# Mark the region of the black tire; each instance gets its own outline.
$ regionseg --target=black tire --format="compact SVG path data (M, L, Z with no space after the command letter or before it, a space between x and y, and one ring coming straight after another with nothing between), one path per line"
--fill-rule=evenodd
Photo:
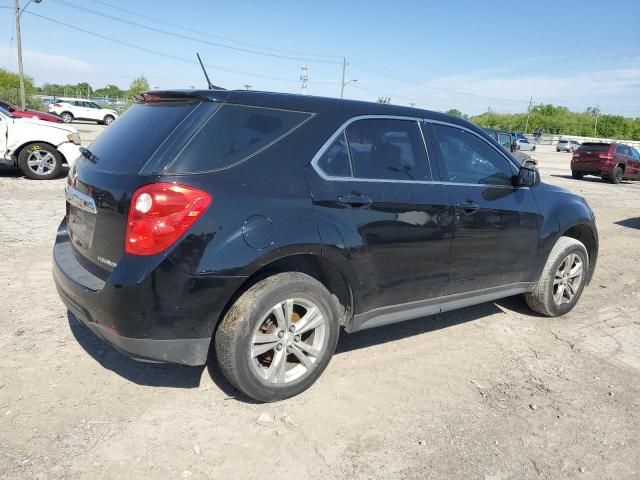
M69 112L63 112L60 114L60 118L62 119L64 123L71 123L74 119L74 115Z
M559 154L560 150L560 149L556 149L556 150Z
M534 145L531 150L531 151L535 151L536 149L536 148Z
M18 156L18 166L24 175L28 178L35 180L47 180L57 178L61 171L63 160L62 156L54 146L44 143L37 142L26 145L21 151ZM41 162L41 166L28 165L30 161L33 162ZM40 169L41 173L37 173Z
M579 180L583 179L585 173L577 171L572 171L572 178L575 179Z
M106 115L102 123L107 126L111 124L115 119L112 115Z
M559 238L548 257L546 264L535 288L532 292L525 294L525 298L528 305L532 310L545 316L552 317L563 315L567 313L574 308L580 297L585 286L589 264L588 254L584 244L573 238L564 236ZM554 280L561 265L570 254L574 254L580 257L582 264L583 273L579 284L572 298L566 303L562 303L558 304L554 299L554 293L558 293Z
M616 184L620 184L623 179L623 172L622 167L618 166L614 168L614 169L608 178L611 183Z
M217 360L222 372L232 385L248 396L261 402L270 402L285 399L299 394L309 388L322 373L328 364L335 350L339 334L339 307L336 299L321 283L309 276L298 272L286 272L268 277L254 285L241 295L229 310L216 331L214 342ZM261 326L275 306L288 299L302 299L315 305L323 316L325 328L320 353L310 368L299 378L283 383L272 383L260 377L256 369L261 357L251 355L253 334ZM289 353L291 347L286 346L284 369L302 366L293 353ZM277 353L274 349L265 353L267 365L276 359ZM279 328L271 321L272 329L264 333L281 336ZM280 345L286 345L286 336Z

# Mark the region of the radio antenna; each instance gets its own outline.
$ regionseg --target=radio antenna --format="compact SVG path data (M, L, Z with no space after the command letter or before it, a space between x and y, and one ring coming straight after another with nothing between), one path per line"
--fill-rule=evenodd
M220 87L216 87L216 86L212 84L210 80L204 65L200 57L199 53L196 52L197 57L199 62L202 69L208 85L208 89L213 90L220 89Z

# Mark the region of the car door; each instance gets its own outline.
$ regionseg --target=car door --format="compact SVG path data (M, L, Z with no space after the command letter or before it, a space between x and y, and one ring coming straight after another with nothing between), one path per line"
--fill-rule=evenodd
M5 158L7 151L8 124L9 119L0 113L0 158Z
M92 102L84 102L87 110L88 119L89 118L93 120L102 120L101 108L96 104Z
M449 259L452 236L450 211L443 184L434 181L418 119L402 117L356 117L344 128L335 133L314 158L307 174L323 244L323 254L340 265L349 277L353 286L356 314L368 312L377 308L440 296L446 291L449 279Z
M435 155L453 212L454 226L454 236L452 244L451 279L451 293L459 293L503 286L510 286L534 280L531 273L535 271L538 246L538 228L541 223L533 194L528 187L513 187L513 176L517 174L518 167L501 151L479 134L467 128L445 123L433 122L429 126Z
M640 153L637 149L633 147L629 147L629 156L627 164L632 166L630 170L632 176L637 179L640 178Z

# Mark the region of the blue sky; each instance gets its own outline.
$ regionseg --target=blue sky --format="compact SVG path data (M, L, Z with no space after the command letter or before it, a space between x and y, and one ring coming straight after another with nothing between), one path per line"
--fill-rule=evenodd
M136 75L145 74L152 87L169 88L204 87L203 77L195 60L195 50L200 52L216 84L229 88L239 88L248 83L255 89L300 92L300 66L309 65L309 94L339 96L342 56L348 60L347 80L358 79L346 87L345 97L372 101L378 96L389 96L395 104L411 104L436 110L455 108L473 114L491 109L506 112L525 111L530 95L535 103L552 102L580 111L599 104L603 112L640 117L640 0L587 1L538 1L534 2L428 1L266 1L144 0L44 0L39 4L32 3L21 17L26 72L35 78L37 84L88 81L95 89L111 82L125 88ZM3 36L0 40L0 60L3 66L17 71L12 10L1 8L0 14ZM133 48L81 32L36 16L36 14L149 50L160 52L163 56ZM195 39L179 38L93 14L86 9ZM217 46L213 44L258 51L274 56L260 55ZM134 15L137 12L165 23ZM194 31L167 26L168 22ZM14 2L3 0L0 5L9 6Z

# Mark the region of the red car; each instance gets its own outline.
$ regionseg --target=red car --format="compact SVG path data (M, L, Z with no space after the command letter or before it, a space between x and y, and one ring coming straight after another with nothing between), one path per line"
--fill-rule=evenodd
M0 108L4 109L16 117L31 118L52 122L58 123L62 123L62 119L56 115L44 112L27 109L23 110L5 101L0 100Z
M572 175L574 179L582 179L584 175L593 175L598 176L615 184L620 183L623 179L636 180L640 179L640 153L634 148L624 144L616 143L597 143L583 143L573 155L571 163Z

